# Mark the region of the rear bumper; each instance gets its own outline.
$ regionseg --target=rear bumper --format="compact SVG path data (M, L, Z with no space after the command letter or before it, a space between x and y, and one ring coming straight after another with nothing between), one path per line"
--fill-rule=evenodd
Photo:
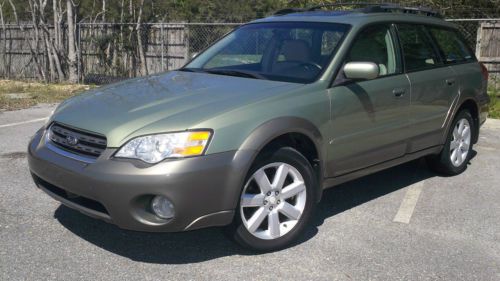
M157 232L174 232L228 224L232 221L247 168L253 153L249 151L235 151L187 159L166 161L153 166L137 161L111 159L114 149L107 149L96 162L89 164L60 155L47 147L43 137L44 131L39 131L30 142L28 157L30 170L38 187L60 202L87 215L115 224L121 228L140 231ZM175 207L176 217L169 221L160 220L148 208L153 195L163 195L170 199Z

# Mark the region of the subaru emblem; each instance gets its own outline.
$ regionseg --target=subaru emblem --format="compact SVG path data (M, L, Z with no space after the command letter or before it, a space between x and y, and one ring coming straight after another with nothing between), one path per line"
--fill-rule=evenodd
M70 135L66 137L66 140L69 145L73 146L77 145L79 141L77 137Z

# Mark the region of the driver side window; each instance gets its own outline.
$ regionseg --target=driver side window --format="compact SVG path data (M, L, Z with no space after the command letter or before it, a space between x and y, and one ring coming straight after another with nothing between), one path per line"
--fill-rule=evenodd
M348 54L346 62L372 62L378 65L380 70L379 76L381 77L399 73L400 72L399 65L393 38L391 33L391 29L390 25L375 25L377 26L368 27L358 35Z

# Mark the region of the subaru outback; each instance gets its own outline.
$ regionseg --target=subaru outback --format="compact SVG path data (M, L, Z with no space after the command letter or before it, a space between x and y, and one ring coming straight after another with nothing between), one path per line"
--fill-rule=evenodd
M261 251L281 249L295 243L310 221L324 189L424 156L433 170L450 176L465 172L481 127L487 117L487 70L477 60L456 27L429 10L383 5L374 5L352 10L326 10L322 7L305 10L289 9L241 26L215 43L178 70L130 80L92 90L62 102L45 125L34 136L29 145L29 166L36 185L58 201L85 214L130 230L153 232L178 232L223 225L231 237L244 246Z

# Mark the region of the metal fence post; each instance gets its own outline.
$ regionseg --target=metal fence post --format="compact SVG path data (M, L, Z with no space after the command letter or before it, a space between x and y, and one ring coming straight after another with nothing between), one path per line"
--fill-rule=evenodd
M82 83L83 81L83 79L81 79L81 65L82 61L81 54L82 50L81 45L81 23L77 23L76 25L77 43L77 49L78 47L77 54L77 70L78 84Z
M161 50L161 67L163 73L165 71L164 62L164 23L161 23L160 26Z
M187 63L188 60L189 62L190 52L190 25L184 25L185 32L184 33L185 38L184 38L186 43L185 44L186 51L185 52L185 60L183 63L183 64Z

